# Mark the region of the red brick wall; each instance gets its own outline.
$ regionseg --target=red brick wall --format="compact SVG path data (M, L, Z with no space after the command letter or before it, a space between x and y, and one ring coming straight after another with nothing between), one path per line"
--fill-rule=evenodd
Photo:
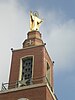
M54 100L54 99L49 90L47 86L46 88L46 100Z
M35 79L40 78L44 76L46 76L46 72L47 68L46 63L47 60L50 66L50 78L51 82L50 83L53 88L53 64L46 50L44 45L40 45L42 46L38 46L26 49L16 50L12 52L12 56L11 67L9 81L9 83L16 82L19 78L20 63L20 58L25 57L23 56L33 55L34 57L34 62L33 75L34 80Z
M25 56L32 55L34 56L34 67L33 76L35 79L41 77L45 76L45 72L44 59L44 45L40 46L38 46L33 48L25 49L24 49L13 51L12 56L11 67L9 81L10 83L13 82L17 81L19 77L20 63L20 58Z
M53 63L49 55L48 54L47 50L45 48L45 58L48 63L49 63L50 67L50 84L52 88L54 87L54 83L53 76Z
M21 90L19 91L6 93L0 94L0 100L18 100L20 98L28 98L30 100L46 100L46 87L36 87L38 88L34 88L25 90Z

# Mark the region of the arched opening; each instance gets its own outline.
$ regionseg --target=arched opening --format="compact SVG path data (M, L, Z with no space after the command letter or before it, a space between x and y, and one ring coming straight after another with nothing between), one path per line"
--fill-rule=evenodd
M50 86L50 67L47 61L47 70L46 75L47 81L49 84Z

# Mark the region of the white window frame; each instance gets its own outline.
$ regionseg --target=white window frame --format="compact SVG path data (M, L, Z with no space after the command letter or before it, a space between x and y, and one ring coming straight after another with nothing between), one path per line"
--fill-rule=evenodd
M21 58L20 59L20 64L19 77L19 81L21 81L22 75L22 59L26 58L27 57L32 57L33 58L32 69L32 78L33 78L34 66L34 56L32 55L29 55L25 56Z

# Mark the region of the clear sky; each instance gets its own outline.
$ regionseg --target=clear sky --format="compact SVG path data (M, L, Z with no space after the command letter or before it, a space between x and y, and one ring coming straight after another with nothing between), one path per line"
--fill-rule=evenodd
M58 100L75 100L75 0L0 0L0 87L2 82L8 82L9 76L10 67L11 63L11 54L12 56L11 50L12 46L14 49L22 48L22 44L26 37L26 35L29 30L29 12L30 10L34 11L38 11L40 15L40 19L41 18L44 20L40 28L40 32L42 33L42 37L44 41L46 44L47 49L52 59L53 60L55 61L54 68L54 82L55 92L58 98Z

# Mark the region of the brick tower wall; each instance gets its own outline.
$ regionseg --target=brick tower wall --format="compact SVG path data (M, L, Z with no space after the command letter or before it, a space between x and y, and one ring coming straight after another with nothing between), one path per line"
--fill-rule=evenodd
M34 88L23 90L25 89L23 89L19 91L20 90L16 91L10 92L0 94L0 100L17 100L21 98L28 98L30 100L46 100L46 87L37 87L39 88Z
M20 63L20 58L31 55L34 56L34 60L33 73L33 77L34 79L43 77L44 75L45 77L45 71L46 73L44 62L45 55L44 54L44 45L40 46L34 47L27 49L29 48L25 49L17 50L12 52L12 57L11 68L10 72L9 83L16 82L19 78Z

